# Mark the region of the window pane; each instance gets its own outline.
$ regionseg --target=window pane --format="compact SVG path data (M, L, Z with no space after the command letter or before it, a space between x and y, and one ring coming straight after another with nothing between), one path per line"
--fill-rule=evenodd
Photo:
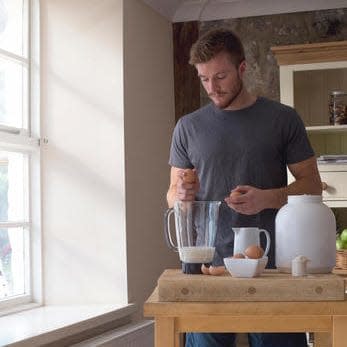
M27 101L27 83L28 73L27 68L18 63L0 58L0 124L10 126L21 128L23 127L23 116L27 117L28 104Z
M0 0L0 48L4 49L21 56L27 57L27 43L26 45L27 23L26 8L27 0Z
M27 262L28 247L28 243L26 239L26 230L23 228L0 228L0 300L6 298L17 295L23 295L26 291L26 278L28 277L26 272L28 261Z
M27 187L28 177L27 171L28 157L26 154L20 153L0 151L0 222L13 221L28 221Z

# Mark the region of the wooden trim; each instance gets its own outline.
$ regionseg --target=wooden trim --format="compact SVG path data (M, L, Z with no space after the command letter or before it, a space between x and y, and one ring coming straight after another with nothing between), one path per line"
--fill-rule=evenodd
M180 332L231 332L271 332L275 331L286 332L304 332L308 331L313 332L330 332L332 329L332 316L327 315L315 316L296 316L264 315L258 314L255 316L222 316L218 315L202 316L187 315L187 316L177 318L176 329Z
M189 64L190 46L198 39L199 33L199 26L197 21L192 22L173 23L174 67L174 79L175 101L175 118L177 122L180 117L195 110L200 107L200 82L197 76L197 73L194 67Z
M339 61L343 61L347 60L347 41L339 41L335 42L329 42L293 45L279 46L271 47L271 50L275 57L277 61L278 65L286 65L303 64L325 62Z
M175 343L176 336L175 331L175 318L171 317L159 317L161 318L156 318L155 329L155 346L176 347L178 343Z
M346 344L346 339L345 335L347 323L347 316L334 316L333 319L333 344L331 344L335 347L344 347Z
M144 312L145 316L155 317L155 347L179 347L179 333L192 331L201 332L230 332L304 332L308 331L318 333L315 347L321 347L325 346L324 342L332 339L334 347L345 347L345 332L347 324L347 301L317 302L205 302L158 302L158 287L144 304Z

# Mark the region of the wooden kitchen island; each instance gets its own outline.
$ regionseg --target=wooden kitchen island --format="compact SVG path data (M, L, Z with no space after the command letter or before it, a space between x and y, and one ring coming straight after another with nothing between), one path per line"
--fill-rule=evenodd
M341 280L344 286L342 300L340 293L336 301L330 293L325 300L324 293L328 291L326 277L324 279L323 284L304 288L305 301L301 298L289 302L289 296L285 296L282 302L280 297L274 298L273 294L269 300L261 299L264 276L252 279L254 282L250 288L248 278L245 284L246 295L260 295L254 299L250 298L245 299L236 297L229 300L220 296L221 291L232 293L233 280L246 280L232 278L228 275L215 281L212 276L180 274L179 270L166 270L159 279L157 287L144 305L144 316L155 318L155 347L180 347L180 333L187 332L313 332L320 336L327 335L322 333L332 333L331 346L336 347L347 347L347 300L345 300L345 281L335 275L330 274L333 285L331 289L336 286L337 281ZM200 283L207 287L214 287L210 293L216 292L219 296L219 300L213 300L213 294L210 294L208 300L196 301L194 297L189 302L181 298L180 294L186 295L189 301L189 291L194 293L194 286ZM177 301L167 301L161 295L166 292L159 290L167 284L165 279L171 279L177 284L182 278L182 286L176 285ZM276 275L272 271L267 279L270 293L277 286ZM302 292L298 285L299 281L289 279L288 289L293 288ZM317 339L314 347L330 347L328 343ZM280 275L279 288L283 285L283 278ZM187 286L190 278L194 283L192 287ZM310 295L311 288L314 293L312 299ZM321 299L317 299L317 295L321 295ZM308 276L314 280L314 276Z

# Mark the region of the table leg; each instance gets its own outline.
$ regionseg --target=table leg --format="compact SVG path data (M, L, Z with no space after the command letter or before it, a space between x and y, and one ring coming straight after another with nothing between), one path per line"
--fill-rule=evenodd
M156 317L155 320L155 347L177 347L177 343L174 342L177 341L178 334L175 333L174 324L175 321L173 317Z
M182 343L184 343L183 334L177 333L175 335L175 347L180 347L185 345Z
M331 335L330 333L314 333L314 342L313 346L316 347L330 347L332 346Z
M347 316L333 316L333 324L332 339L333 343L332 346L335 347L345 347L346 345L346 334L347 320Z

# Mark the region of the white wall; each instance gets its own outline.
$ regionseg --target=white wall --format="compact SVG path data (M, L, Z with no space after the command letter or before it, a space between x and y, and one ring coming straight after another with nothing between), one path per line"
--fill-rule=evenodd
M125 303L134 301L139 305L138 318L142 313L142 304L154 288L158 277L165 268L179 266L178 255L170 251L164 243L163 228L163 214L166 207L165 196L169 181L168 153L171 136L174 125L174 94L172 40L171 24L139 0L41 0L41 45L42 135L49 142L42 145L43 209L44 298L47 304Z
M125 216L124 147L123 80L123 39L122 0L41 0L41 59L42 137L48 138L48 143L42 147L43 237L43 270L44 300L48 304L127 303Z
M124 84L126 171L127 240L129 300L138 303L142 312L142 304L155 287L157 279L164 269L179 267L178 255L168 249L164 241L163 226L163 214L166 208L166 193L169 182L169 168L168 163L169 149L174 123L174 88L172 26L170 22L155 12L140 0L126 0L124 4Z

